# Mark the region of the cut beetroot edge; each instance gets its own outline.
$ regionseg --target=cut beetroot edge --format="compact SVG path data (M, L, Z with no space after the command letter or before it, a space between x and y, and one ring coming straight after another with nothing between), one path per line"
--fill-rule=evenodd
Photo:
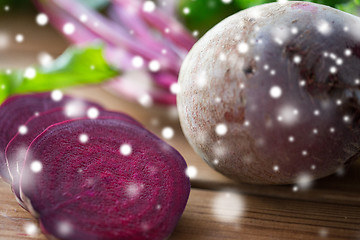
M53 108L71 105L77 105L85 104L94 106L100 109L104 109L100 105L81 99L65 95L58 99L53 97L51 92L43 92L45 93L25 94L12 96L4 101L0 106L0 177L6 182L11 183L11 178L7 167L5 155L5 149L8 143L19 130L19 129L27 120L35 115ZM26 127L22 129L26 132Z
M19 180L20 176L21 168L25 159L25 154L28 148L32 141L48 127L54 124L68 120L80 119L86 116L84 116L77 118L73 118L67 115L64 108L55 108L41 113L37 116L31 117L24 125L29 129L27 134L23 135L17 133L9 142L6 147L5 152L6 161L9 173L11 180L12 189L19 203L25 208L26 208L21 199L19 188ZM117 118L130 123L142 126L141 124L129 116L125 114L118 112L110 111L98 109L98 114L100 117ZM87 111L93 109L93 106L86 106ZM90 119L88 115L87 118Z
M35 216L39 217L42 225L47 232L60 239L110 239L164 239L170 235L184 211L190 190L190 182L185 173L186 169L186 162L176 150L142 127L119 119L99 118L94 120L86 119L70 120L50 126L33 140L28 149L26 158L20 179L21 196ZM127 144L132 147L129 155L124 155L118 147L123 144ZM89 130L88 142L84 143L79 142L78 135Z

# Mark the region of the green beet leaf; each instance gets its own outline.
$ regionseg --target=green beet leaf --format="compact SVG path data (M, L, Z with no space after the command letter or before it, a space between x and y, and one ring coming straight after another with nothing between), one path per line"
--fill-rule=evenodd
M72 86L86 84L94 84L102 82L120 74L119 71L108 65L103 56L103 50L102 46L93 46L84 48L72 47L68 49L52 63L50 65L46 66L30 68L23 70L14 70L10 72L8 70L0 71L0 103L4 101L10 95L25 93L36 92L50 91L54 89L60 89Z

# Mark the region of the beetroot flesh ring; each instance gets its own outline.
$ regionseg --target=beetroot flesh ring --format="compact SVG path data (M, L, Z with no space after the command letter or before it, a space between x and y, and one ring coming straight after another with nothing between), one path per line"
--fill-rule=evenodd
M37 116L34 116L27 121L24 125L28 128L28 132L24 134L17 133L9 142L5 150L6 162L8 167L9 173L12 179L11 185L19 203L24 207L21 200L19 190L19 180L21 171L25 157L26 151L33 140L48 127L51 125L68 120L74 119L66 113L65 108L55 108L41 113ZM103 110L98 110L98 117L110 117L117 118L129 122L133 124L140 124L130 117L124 114L116 112L112 112ZM82 111L84 112L76 117L86 117L87 111ZM85 106L88 110L95 107Z
M71 239L83 240L101 239L105 240L116 239L164 239L170 235L184 210L189 195L190 187L189 180L185 173L186 167L185 161L177 151L143 128L134 124L117 119L91 119L72 120L52 125L39 135L30 145L23 168L20 181L20 189L22 198L29 208L39 217L41 226L51 235L64 240ZM79 136L85 134L89 137L86 142L79 141ZM120 151L125 143L128 147L127 151Z
M81 101L70 97L64 96L61 100L57 101L53 100L50 92L46 92L46 93L19 95L8 98L0 107L0 175L4 181L10 183L11 179L6 164L5 149L8 143L15 134L19 131L19 127L25 123L28 119L37 114L50 109L64 106L72 101ZM101 108L98 104L92 103L91 105Z

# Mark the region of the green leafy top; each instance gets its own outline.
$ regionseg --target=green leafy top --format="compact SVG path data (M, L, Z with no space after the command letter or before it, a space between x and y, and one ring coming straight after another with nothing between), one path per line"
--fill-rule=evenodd
M83 84L90 84L99 83L120 74L119 71L108 65L103 56L103 50L101 46L90 46L92 47L80 48L73 47L68 49L50 65L45 67L39 67L29 68L25 70L7 71L0 71L0 103L4 101L10 95L23 93L49 91L55 89L59 89L71 86Z
M325 5L326 5L337 8L338 9L358 16L360 4L360 0L308 0L306 1ZM271 2L275 2L275 0L256 0L252 1L246 0L236 0L236 2L240 8L244 9L250 7L257 5L258 5Z

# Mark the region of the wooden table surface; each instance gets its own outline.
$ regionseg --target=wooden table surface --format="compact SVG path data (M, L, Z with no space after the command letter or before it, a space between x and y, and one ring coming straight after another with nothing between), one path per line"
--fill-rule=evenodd
M219 174L206 165L194 152L188 144L182 134L174 109L161 107L143 108L139 104L126 101L113 95L99 86L90 86L68 89L68 93L95 101L110 109L126 112L142 123L149 129L161 137L162 127L171 126L175 131L174 138L167 141L183 155L189 166L195 166L198 172L196 176L191 179L192 185L190 197L184 213L170 240L248 239L252 240L269 239L360 239L360 162L355 163L350 169L345 171L315 182L308 190L293 191L293 186L263 186L235 183ZM0 49L0 68L8 68L24 67L36 63L38 54L45 51L55 57L61 53L67 46L66 41L49 26L43 27L35 25L35 13L19 13L5 12L0 8L0 35L6 33L9 37L9 45L4 49ZM0 240L31 239L46 239L44 235L37 231L37 221L17 204L9 185L0 180ZM17 43L14 36L21 32L25 38L24 43Z

